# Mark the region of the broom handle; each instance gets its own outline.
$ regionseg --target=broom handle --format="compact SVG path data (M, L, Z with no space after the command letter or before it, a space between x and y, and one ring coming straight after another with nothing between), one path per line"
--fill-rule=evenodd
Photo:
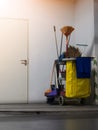
M50 82L50 87L52 85L53 77L55 65L55 62L54 62L51 75Z
M57 56L59 60L59 58L58 47L56 34L56 27L55 26L53 27L54 29L55 40L56 46Z
M66 55L68 55L68 45L69 41L68 36L66 36Z
M62 48L63 38L63 32L61 35L61 40L60 51L60 56L62 52Z

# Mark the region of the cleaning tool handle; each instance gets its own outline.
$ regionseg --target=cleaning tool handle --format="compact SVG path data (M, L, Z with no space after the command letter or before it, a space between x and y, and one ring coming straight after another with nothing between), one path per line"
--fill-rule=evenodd
M54 32L56 32L56 28L57 27L53 26L54 30Z
M57 57L59 60L59 56L58 47L57 39L56 32L56 27L54 26L53 25L55 39L56 49L57 53Z

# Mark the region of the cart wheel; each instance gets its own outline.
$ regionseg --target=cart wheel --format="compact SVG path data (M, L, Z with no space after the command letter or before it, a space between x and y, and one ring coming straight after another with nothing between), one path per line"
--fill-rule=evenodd
M60 96L59 99L59 105L64 105L65 104L65 100L63 96Z
M80 102L82 105L90 105L90 101L89 97L87 98L82 98Z
M51 106L54 102L54 98L47 98L47 104L51 104Z

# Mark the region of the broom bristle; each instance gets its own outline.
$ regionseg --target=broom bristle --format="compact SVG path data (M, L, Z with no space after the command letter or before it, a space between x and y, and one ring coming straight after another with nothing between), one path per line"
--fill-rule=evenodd
M66 36L70 35L74 29L72 26L63 26L65 27L61 28L61 32Z

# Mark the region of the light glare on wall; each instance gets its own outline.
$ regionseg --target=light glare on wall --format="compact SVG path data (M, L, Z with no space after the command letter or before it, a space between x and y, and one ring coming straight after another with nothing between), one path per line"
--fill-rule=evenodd
M9 2L7 1L9 0L0 0L0 7L1 9L6 8Z

